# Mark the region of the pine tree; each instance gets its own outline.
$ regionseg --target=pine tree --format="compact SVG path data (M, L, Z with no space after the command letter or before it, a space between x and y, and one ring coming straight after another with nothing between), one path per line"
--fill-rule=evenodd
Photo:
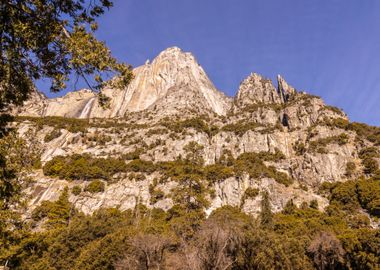
M266 191L262 193L261 209L260 218L261 227L262 226L264 228L272 228L273 224L273 215L269 198L269 193Z

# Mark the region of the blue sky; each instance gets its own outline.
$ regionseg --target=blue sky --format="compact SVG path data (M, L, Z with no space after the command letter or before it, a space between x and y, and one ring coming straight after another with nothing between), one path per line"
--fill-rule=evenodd
M152 59L161 51L170 46L177 46L194 54L218 89L230 96L235 94L241 81L252 72L256 72L274 80L277 74L283 75L287 81L297 89L321 96L329 104L343 108L352 120L380 126L380 67L380 0L190 0L114 0L114 7L99 20L98 38L104 40L118 59L136 66L143 64L147 59Z

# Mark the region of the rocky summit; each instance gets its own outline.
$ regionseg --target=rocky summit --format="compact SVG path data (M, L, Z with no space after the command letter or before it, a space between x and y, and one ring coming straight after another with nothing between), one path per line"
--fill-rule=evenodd
M197 111L200 113L206 113L213 112L219 115L225 115L230 107L232 100L216 89L202 68L191 54L182 52L179 48L173 47L167 49L159 54L150 64L148 60L145 65L138 67L134 69L134 78L127 89L103 89L103 93L111 99L107 109L99 105L98 98L91 90L82 90L70 93L63 97L54 99L48 99L40 94L36 94L31 99L28 105L21 109L19 114L23 115L44 116L56 116L80 118L104 118L123 117L129 112L137 112L145 110L157 110L162 107L166 109L160 113L181 113L185 110Z
M260 75L253 73L243 80L235 97L231 98L217 90L193 55L174 47L161 52L154 60L134 69L134 78L126 89L103 89L102 93L110 99L107 106L100 106L97 94L89 90L71 92L62 97L49 99L36 91L22 107L15 109L15 125L20 135L33 142L41 149L41 169L32 170L31 176L34 180L26 191L30 196L29 211L45 200L57 200L62 190L67 186L71 191L69 199L77 209L86 213L91 213L100 208L117 207L122 210L133 209L139 202L150 208L159 208L167 210L187 196L188 202L201 204L206 213L224 205L236 206L253 215L259 214L262 194L267 191L274 211L281 211L290 200L298 206L313 203L322 211L330 201L320 190L324 183L344 182L359 176L368 177L376 173L368 166L368 159L375 168L379 161L379 129L350 122L344 112L337 108L326 105L321 98L296 90L279 75L276 84ZM364 154L370 149L377 153L370 156ZM187 195L182 193L190 185ZM379 226L373 221L373 226Z

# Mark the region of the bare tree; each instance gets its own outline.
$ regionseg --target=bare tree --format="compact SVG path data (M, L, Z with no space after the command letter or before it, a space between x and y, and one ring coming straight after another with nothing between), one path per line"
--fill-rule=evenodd
M328 232L320 232L313 240L309 246L307 251L310 254L317 269L322 270L334 269L338 269L337 267L343 263L344 257L345 252L341 245L340 241L336 238L335 234Z
M163 269L164 262L165 258L165 250L169 249L170 243L170 238L161 235L145 234L141 234L136 236L131 240L130 245L132 248L131 252L127 252L124 258L115 265L115 269L120 270L149 270L153 269L158 270Z
M234 233L232 229L227 226L222 226L216 222L210 220L205 222L195 237L192 245L183 242L182 247L182 253L186 263L185 269L198 270L226 270L231 268L235 260L234 256L238 242L237 234Z

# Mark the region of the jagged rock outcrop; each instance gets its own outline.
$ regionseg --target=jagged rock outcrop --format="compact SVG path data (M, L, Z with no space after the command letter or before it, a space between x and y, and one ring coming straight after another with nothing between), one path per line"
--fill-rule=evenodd
M326 105L323 100L319 97L311 95L302 92L293 96L291 100L289 100L283 111L283 122L286 122L286 125L293 129L298 128L303 128L310 127L316 124L325 120L332 119L341 118L348 119L345 113L340 110L340 109Z
M280 95L282 102L288 102L292 97L296 95L297 91L293 87L289 85L281 75L279 75L277 76L278 88L277 88Z
M253 73L245 79L241 84L238 91L235 100L235 105L242 108L248 105L255 104L278 104L282 101L278 92L273 85L271 80L265 78L255 73Z

